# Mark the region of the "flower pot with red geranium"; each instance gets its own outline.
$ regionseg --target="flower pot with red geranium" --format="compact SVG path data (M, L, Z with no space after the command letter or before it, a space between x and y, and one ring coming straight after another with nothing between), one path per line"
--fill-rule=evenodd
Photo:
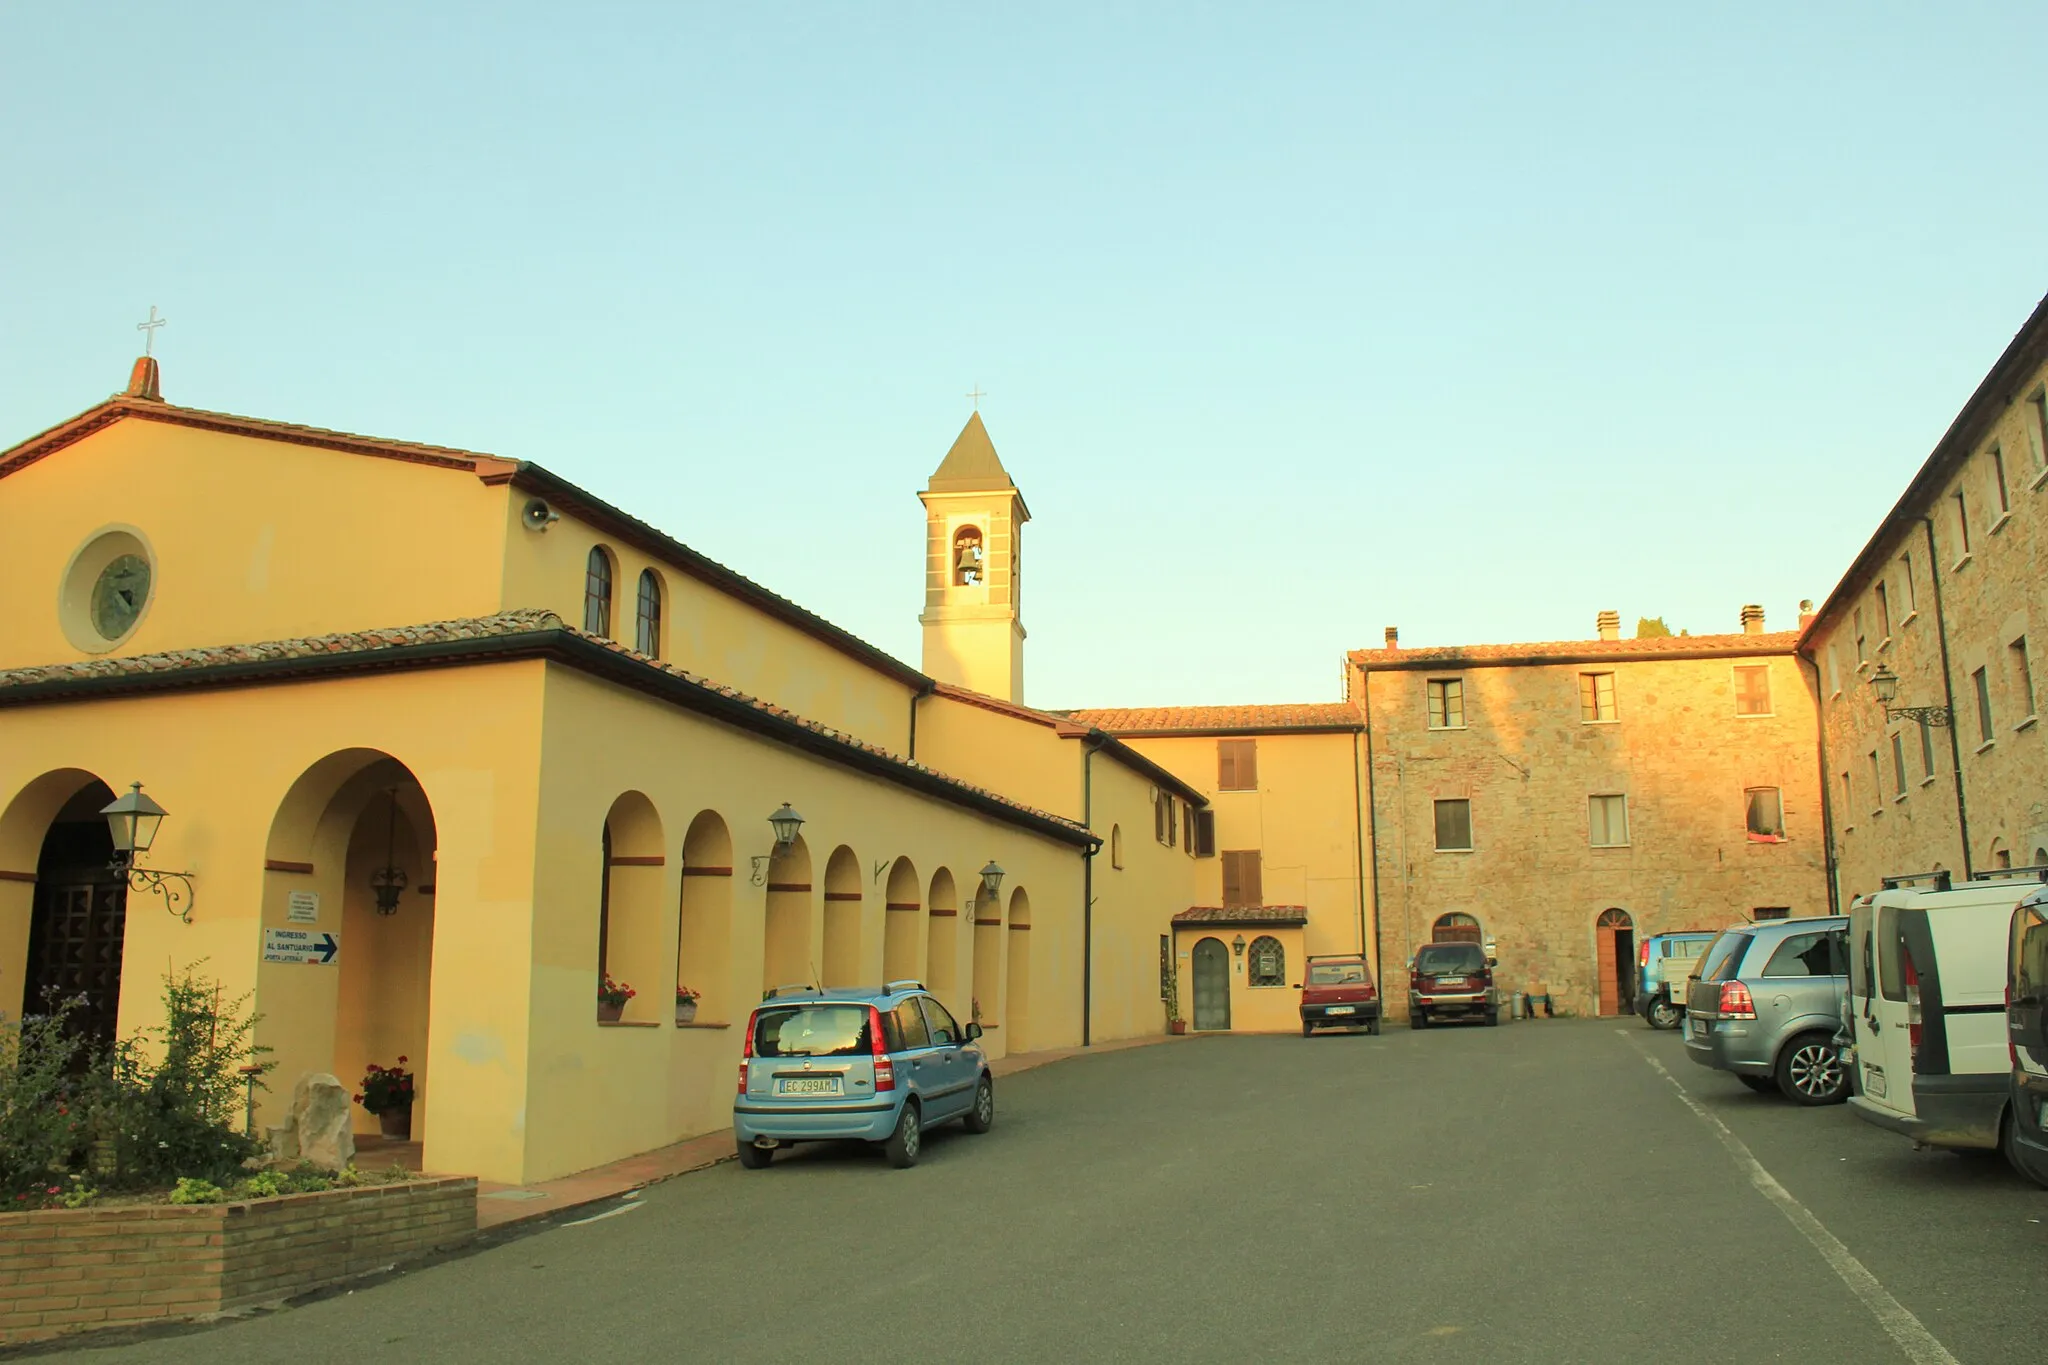
M621 1019L626 1003L638 994L630 985L614 981L607 972L602 974L597 999L597 1017L600 1022L617 1022Z
M353 1100L378 1119L382 1135L389 1140L410 1141L416 1077L403 1067L409 1058L400 1055L397 1066L387 1068L371 1063Z
M675 1022L680 1025L694 1022L702 993L679 983L676 990L675 1007Z

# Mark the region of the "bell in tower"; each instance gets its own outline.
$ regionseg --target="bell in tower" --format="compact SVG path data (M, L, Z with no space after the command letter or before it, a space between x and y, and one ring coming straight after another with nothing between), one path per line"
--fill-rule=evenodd
M983 580L983 552L981 534L978 528L969 526L961 528L954 538L954 581L961 586L975 586Z

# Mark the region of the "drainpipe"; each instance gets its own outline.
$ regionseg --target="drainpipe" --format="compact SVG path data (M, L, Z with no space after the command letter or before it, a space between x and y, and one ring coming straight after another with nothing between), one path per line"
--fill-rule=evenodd
M1959 723L1952 683L1950 654L1933 521L1931 517L1922 516L1927 541L1930 577L1934 588L1937 635L1940 645L1944 690L1944 700L1949 712L1949 732L1955 783L1955 793L1961 842L1964 880L1968 881L1973 874L1972 843L1969 828L1958 731Z
M933 693L936 683L928 677L921 687L915 691L910 699L907 758L912 761L916 761L918 702Z
M1081 1045L1085 1048L1091 1046L1092 1000L1092 874L1093 858L1099 845L1091 845L1083 848L1083 963L1081 1013ZM1082 823L1092 831L1092 759L1101 742L1100 734L1091 734L1084 744L1083 752L1084 802Z
M1364 803L1360 770L1360 750L1358 738L1354 736L1353 746L1354 778L1355 832L1358 937L1360 956L1367 956L1366 893L1364 860L1365 856Z
M1825 700L1822 696L1824 686L1818 665L1811 659L1795 650L1794 658L1812 677L1813 694L1816 699L1816 720L1824 844L1824 862L1830 915L1839 914L1839 866L1834 840L1831 790L1828 779L1830 766L1824 717Z
M1370 673L1361 669L1362 691L1365 723L1366 783L1367 806L1372 849L1370 873L1377 975L1384 979L1384 916L1381 898L1377 849L1377 802L1375 785L1373 727L1370 711ZM1384 1013L1385 988L1381 985L1382 1008Z

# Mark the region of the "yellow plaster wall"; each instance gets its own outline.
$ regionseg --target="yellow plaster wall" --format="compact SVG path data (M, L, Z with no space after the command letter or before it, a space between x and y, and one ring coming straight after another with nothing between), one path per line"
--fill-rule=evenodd
M58 600L66 568L78 550L104 528L131 527L151 549L155 573L150 600L134 631L110 653L128 655L232 642L277 639L480 615L496 609L504 522L496 510L505 495L466 472L127 418L0 480L6 530L0 543L0 668L86 658L59 627Z
M1195 904L1222 906L1222 850L1257 850L1261 852L1262 901L1270 905L1302 905L1308 910L1307 950L1318 954L1360 951L1362 906L1369 957L1374 953L1370 896L1361 896L1360 860L1362 734L1282 733L1230 738L1253 738L1256 742L1257 790L1220 791L1217 736L1131 737L1125 742L1207 795L1215 812L1218 858L1198 860Z
M1202 861L1188 856L1183 841L1170 848L1154 839L1152 783L1142 774L1098 752L1090 762L1094 830L1106 841L1094 860L1095 928L1095 1039L1155 1035L1165 1030L1166 1014L1160 991L1160 938L1172 935L1172 916L1192 905ZM1122 868L1116 868L1109 842L1113 828L1122 831Z
M517 1180L524 1169L526 1136L528 924L531 916L542 665L528 663L334 680L317 683L0 709L0 868L31 867L45 828L24 817L15 794L52 768L82 768L118 789L136 778L169 811L147 865L193 872L196 889L192 924L181 924L143 893L130 893L120 1014L124 1036L159 1021L162 971L195 966L233 995L251 991L274 1067L258 1122L278 1122L300 1073L331 1070L353 1086L359 1063L418 1034L418 919L363 916L355 899L370 848L350 856L351 829L325 829L279 846L273 820L303 775L343 750L377 751L401 760L423 788L438 840L428 1039L412 1061L423 1076L422 1111L461 1115L424 1133L429 1167ZM340 967L259 962L263 926L287 927L286 895L297 888L321 893L318 922L290 927L341 932ZM394 969L373 1018L348 1016L369 1035L337 1034L344 973L373 960ZM32 887L0 882L0 918L26 917ZM314 864L312 876L264 871L272 858ZM0 973L18 983L24 964L13 948Z
M1082 814L1081 742L1063 738L1051 727L999 713L937 692L918 703L917 754L918 761L1031 806L1078 821Z
M503 602L506 607L548 608L577 629L583 626L586 564L592 545L604 544L614 556L613 639L635 646L638 582L643 569L655 568L665 587L661 657L707 677L898 753L908 750L912 688L875 670L804 632L567 515L543 533L526 530L519 522L528 495L512 492L504 506Z

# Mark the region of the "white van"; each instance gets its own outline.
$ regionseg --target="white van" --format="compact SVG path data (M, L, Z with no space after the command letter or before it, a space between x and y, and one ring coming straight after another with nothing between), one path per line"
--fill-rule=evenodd
M1887 878L1883 890L1852 903L1849 934L1850 986L1848 1005L1860 1092L1849 1101L1859 1117L1936 1148L1999 1149L2012 1072L2005 1023L2006 952L2013 910L2041 881L2038 868L1980 873L1959 887L1946 872Z

